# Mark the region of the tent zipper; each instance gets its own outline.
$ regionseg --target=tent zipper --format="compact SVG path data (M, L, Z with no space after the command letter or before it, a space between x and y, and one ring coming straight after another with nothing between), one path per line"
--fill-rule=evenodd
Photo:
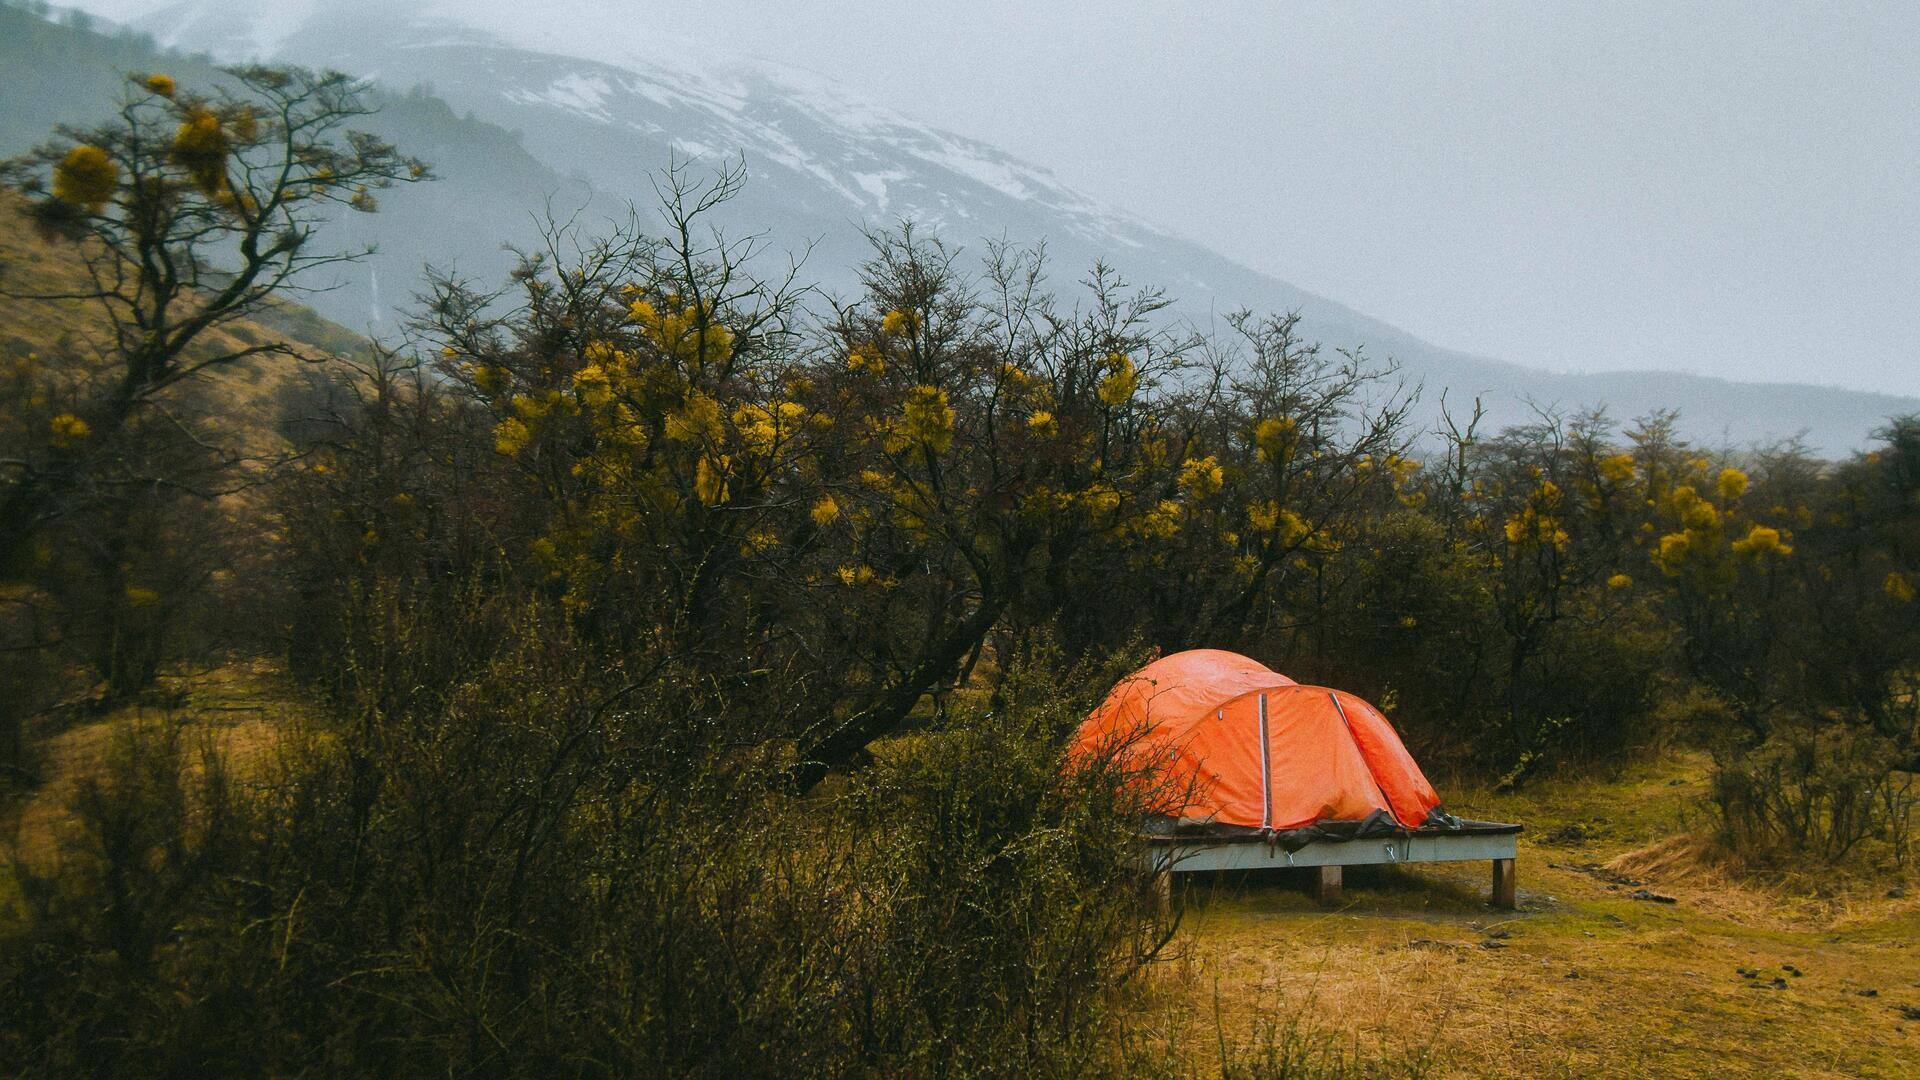
M1263 800L1262 823L1263 832L1273 830L1272 807L1272 791L1270 749L1267 702L1267 695L1261 692L1257 699L1257 705Z

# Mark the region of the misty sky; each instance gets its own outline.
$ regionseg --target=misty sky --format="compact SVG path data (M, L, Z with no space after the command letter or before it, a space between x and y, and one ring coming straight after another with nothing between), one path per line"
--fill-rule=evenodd
M1447 346L1556 369L1669 368L1748 379L1799 380L1920 395L1920 3L1297 4L1266 0L1045 0L658 0L470 1L471 18L505 28L531 21L622 19L821 72L882 103L1052 167L1069 184L1241 260ZM84 5L111 16L158 6L139 0L100 0Z

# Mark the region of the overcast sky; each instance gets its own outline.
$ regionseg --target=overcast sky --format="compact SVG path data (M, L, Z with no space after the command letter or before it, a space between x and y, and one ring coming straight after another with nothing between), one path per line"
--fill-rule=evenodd
M819 71L880 102L1050 166L1068 183L1163 227L1447 346L1561 370L1658 367L1753 379L1810 381L1920 395L1920 3L1838 4L1705 3L1309 4L1262 0L657 0L470 0L476 22L620 18ZM152 8L139 0L95 0L92 9Z

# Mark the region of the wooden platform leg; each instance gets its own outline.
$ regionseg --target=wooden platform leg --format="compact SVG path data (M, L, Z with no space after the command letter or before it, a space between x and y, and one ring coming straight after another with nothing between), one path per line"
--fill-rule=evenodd
M1322 903L1336 903L1341 899L1343 876L1341 867L1337 865L1324 865L1316 868L1315 887L1315 898Z
M1492 903L1497 909L1513 910L1516 905L1515 859L1494 859L1492 863Z

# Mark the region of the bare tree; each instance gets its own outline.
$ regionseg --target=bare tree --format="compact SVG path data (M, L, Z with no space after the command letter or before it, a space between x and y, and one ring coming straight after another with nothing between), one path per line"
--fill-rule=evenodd
M86 304L104 329L80 371L53 372L53 378L89 388L37 443L29 441L0 458L0 581L18 576L30 538L65 507L115 455L118 438L143 412L164 410L169 392L190 378L255 357L292 356L288 343L223 337L213 331L256 313L324 267L362 259L369 251L323 251L312 243L314 229L340 207L371 213L379 188L428 178L427 165L348 125L371 112L363 84L337 73L252 66L227 69L232 81L204 93L190 92L165 75L136 76L114 119L92 128L61 127L52 140L26 156L0 164L0 182L33 199L33 214L47 231L70 241L80 271L78 285L0 279L0 294L15 299Z

